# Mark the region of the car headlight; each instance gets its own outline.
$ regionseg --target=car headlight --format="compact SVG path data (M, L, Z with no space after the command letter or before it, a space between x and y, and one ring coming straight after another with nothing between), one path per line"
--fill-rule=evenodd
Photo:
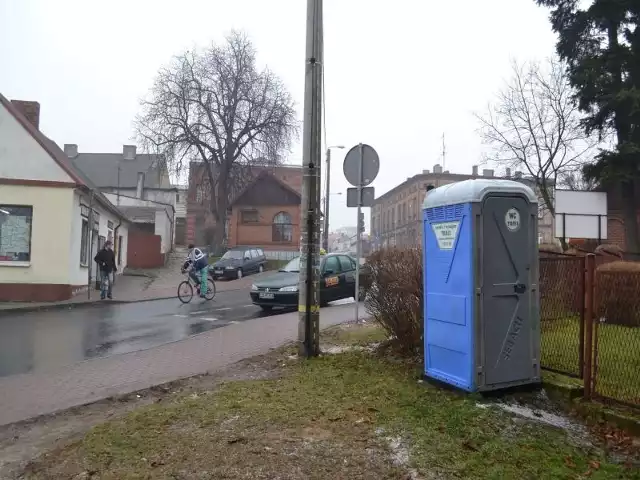
M296 285L294 286L289 286L283 287L278 290L281 292L297 292L298 290L298 286Z
M251 290L253 291L257 291L258 289L258 287L254 284L251 285Z

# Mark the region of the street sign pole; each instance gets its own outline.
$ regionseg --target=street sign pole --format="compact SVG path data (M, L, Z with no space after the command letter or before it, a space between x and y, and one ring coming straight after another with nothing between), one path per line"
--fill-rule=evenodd
M360 265L362 232L360 219L363 202L363 191L369 193L363 206L372 206L374 192L372 187L367 187L377 176L379 172L379 158L377 153L371 146L360 143L349 151L346 156L343 165L343 170L345 177L349 183L355 187L356 200L353 204L349 199L349 191L353 189L348 189L348 207L357 207L356 269L355 288L355 317L356 323L359 319Z
M364 158L363 149L363 144L359 143L359 156L358 175L359 181L357 187L357 219L356 223L357 227L356 252L356 267L355 290L355 318L356 324L359 320L359 305L360 297L359 293L360 289L360 267L361 245L360 218L362 202L362 174Z

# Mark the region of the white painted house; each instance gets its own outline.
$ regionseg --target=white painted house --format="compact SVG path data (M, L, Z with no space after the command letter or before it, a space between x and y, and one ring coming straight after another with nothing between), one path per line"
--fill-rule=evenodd
M126 267L129 220L102 194L53 141L47 138L39 129L39 116L40 106L37 102L9 101L0 94L0 301L54 301L68 299L76 292L84 289L95 282L96 265L92 258L107 238L114 242L120 272Z

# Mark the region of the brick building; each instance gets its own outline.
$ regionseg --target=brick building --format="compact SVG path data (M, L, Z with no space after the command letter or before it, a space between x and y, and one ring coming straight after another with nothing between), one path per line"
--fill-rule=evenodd
M233 199L227 217L226 234L226 245L230 247L241 245L261 246L266 252L286 252L299 250L299 240L300 198L303 178L301 166L282 165L270 167L255 167L251 173L253 179L248 181L247 185L232 194ZM204 178L206 174L203 163L191 163L190 168L186 220L186 241L201 246L211 246L214 230L217 226L209 207L210 191L206 186L208 182Z
M619 186L607 189L607 239L604 243L617 245L625 251L627 250L626 245L623 210L623 203ZM636 200L635 202L639 225L640 223L640 182L636 182L635 190L636 194ZM629 252L632 253L640 253L640 252Z
M420 246L422 242L422 205L428 186L435 188L456 182L479 177L478 167L474 166L471 174L457 174L446 171L439 165L435 165L433 171L425 170L420 174L413 176L376 199L371 210L371 233L372 245L374 249L389 246ZM544 207L541 198L538 218L539 224L539 243L555 243L553 216ZM521 172L515 172L513 178L508 168L506 178L526 183L535 190L535 184L533 180L523 176ZM486 169L482 171L482 178L494 177L494 170Z

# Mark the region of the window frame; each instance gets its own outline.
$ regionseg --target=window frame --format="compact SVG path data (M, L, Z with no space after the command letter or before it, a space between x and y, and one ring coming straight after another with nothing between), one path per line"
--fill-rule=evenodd
M245 209L240 211L240 223L244 225L249 224L255 224L259 223L259 213L257 209ZM247 219L244 216L248 214L256 215L255 216L255 220Z
M355 264L350 257L349 257L345 255L342 255L338 256L341 269L341 272L347 272L355 270ZM345 264L342 262L346 262L347 265L348 263L349 269L345 269Z
M326 258L322 268L323 274L327 274L327 265L329 261L334 259L337 263L338 269L333 271L332 274L336 275L342 273L341 267L341 263L337 255L333 255Z
M281 211L274 215L272 222L272 243L288 244L293 243L293 222L292 217L287 211ZM281 215L286 215L289 223L276 223L276 219Z
M3 212L13 208L20 209L26 209L30 212L28 216L22 215L14 215L28 218L29 231L28 250L28 260L16 260L0 259L0 265L5 266L30 266L32 257L33 235L33 220L34 212L33 205L17 204L10 204L0 204L0 208ZM0 213L0 215L5 215L5 213ZM12 216L10 212L8 216Z

